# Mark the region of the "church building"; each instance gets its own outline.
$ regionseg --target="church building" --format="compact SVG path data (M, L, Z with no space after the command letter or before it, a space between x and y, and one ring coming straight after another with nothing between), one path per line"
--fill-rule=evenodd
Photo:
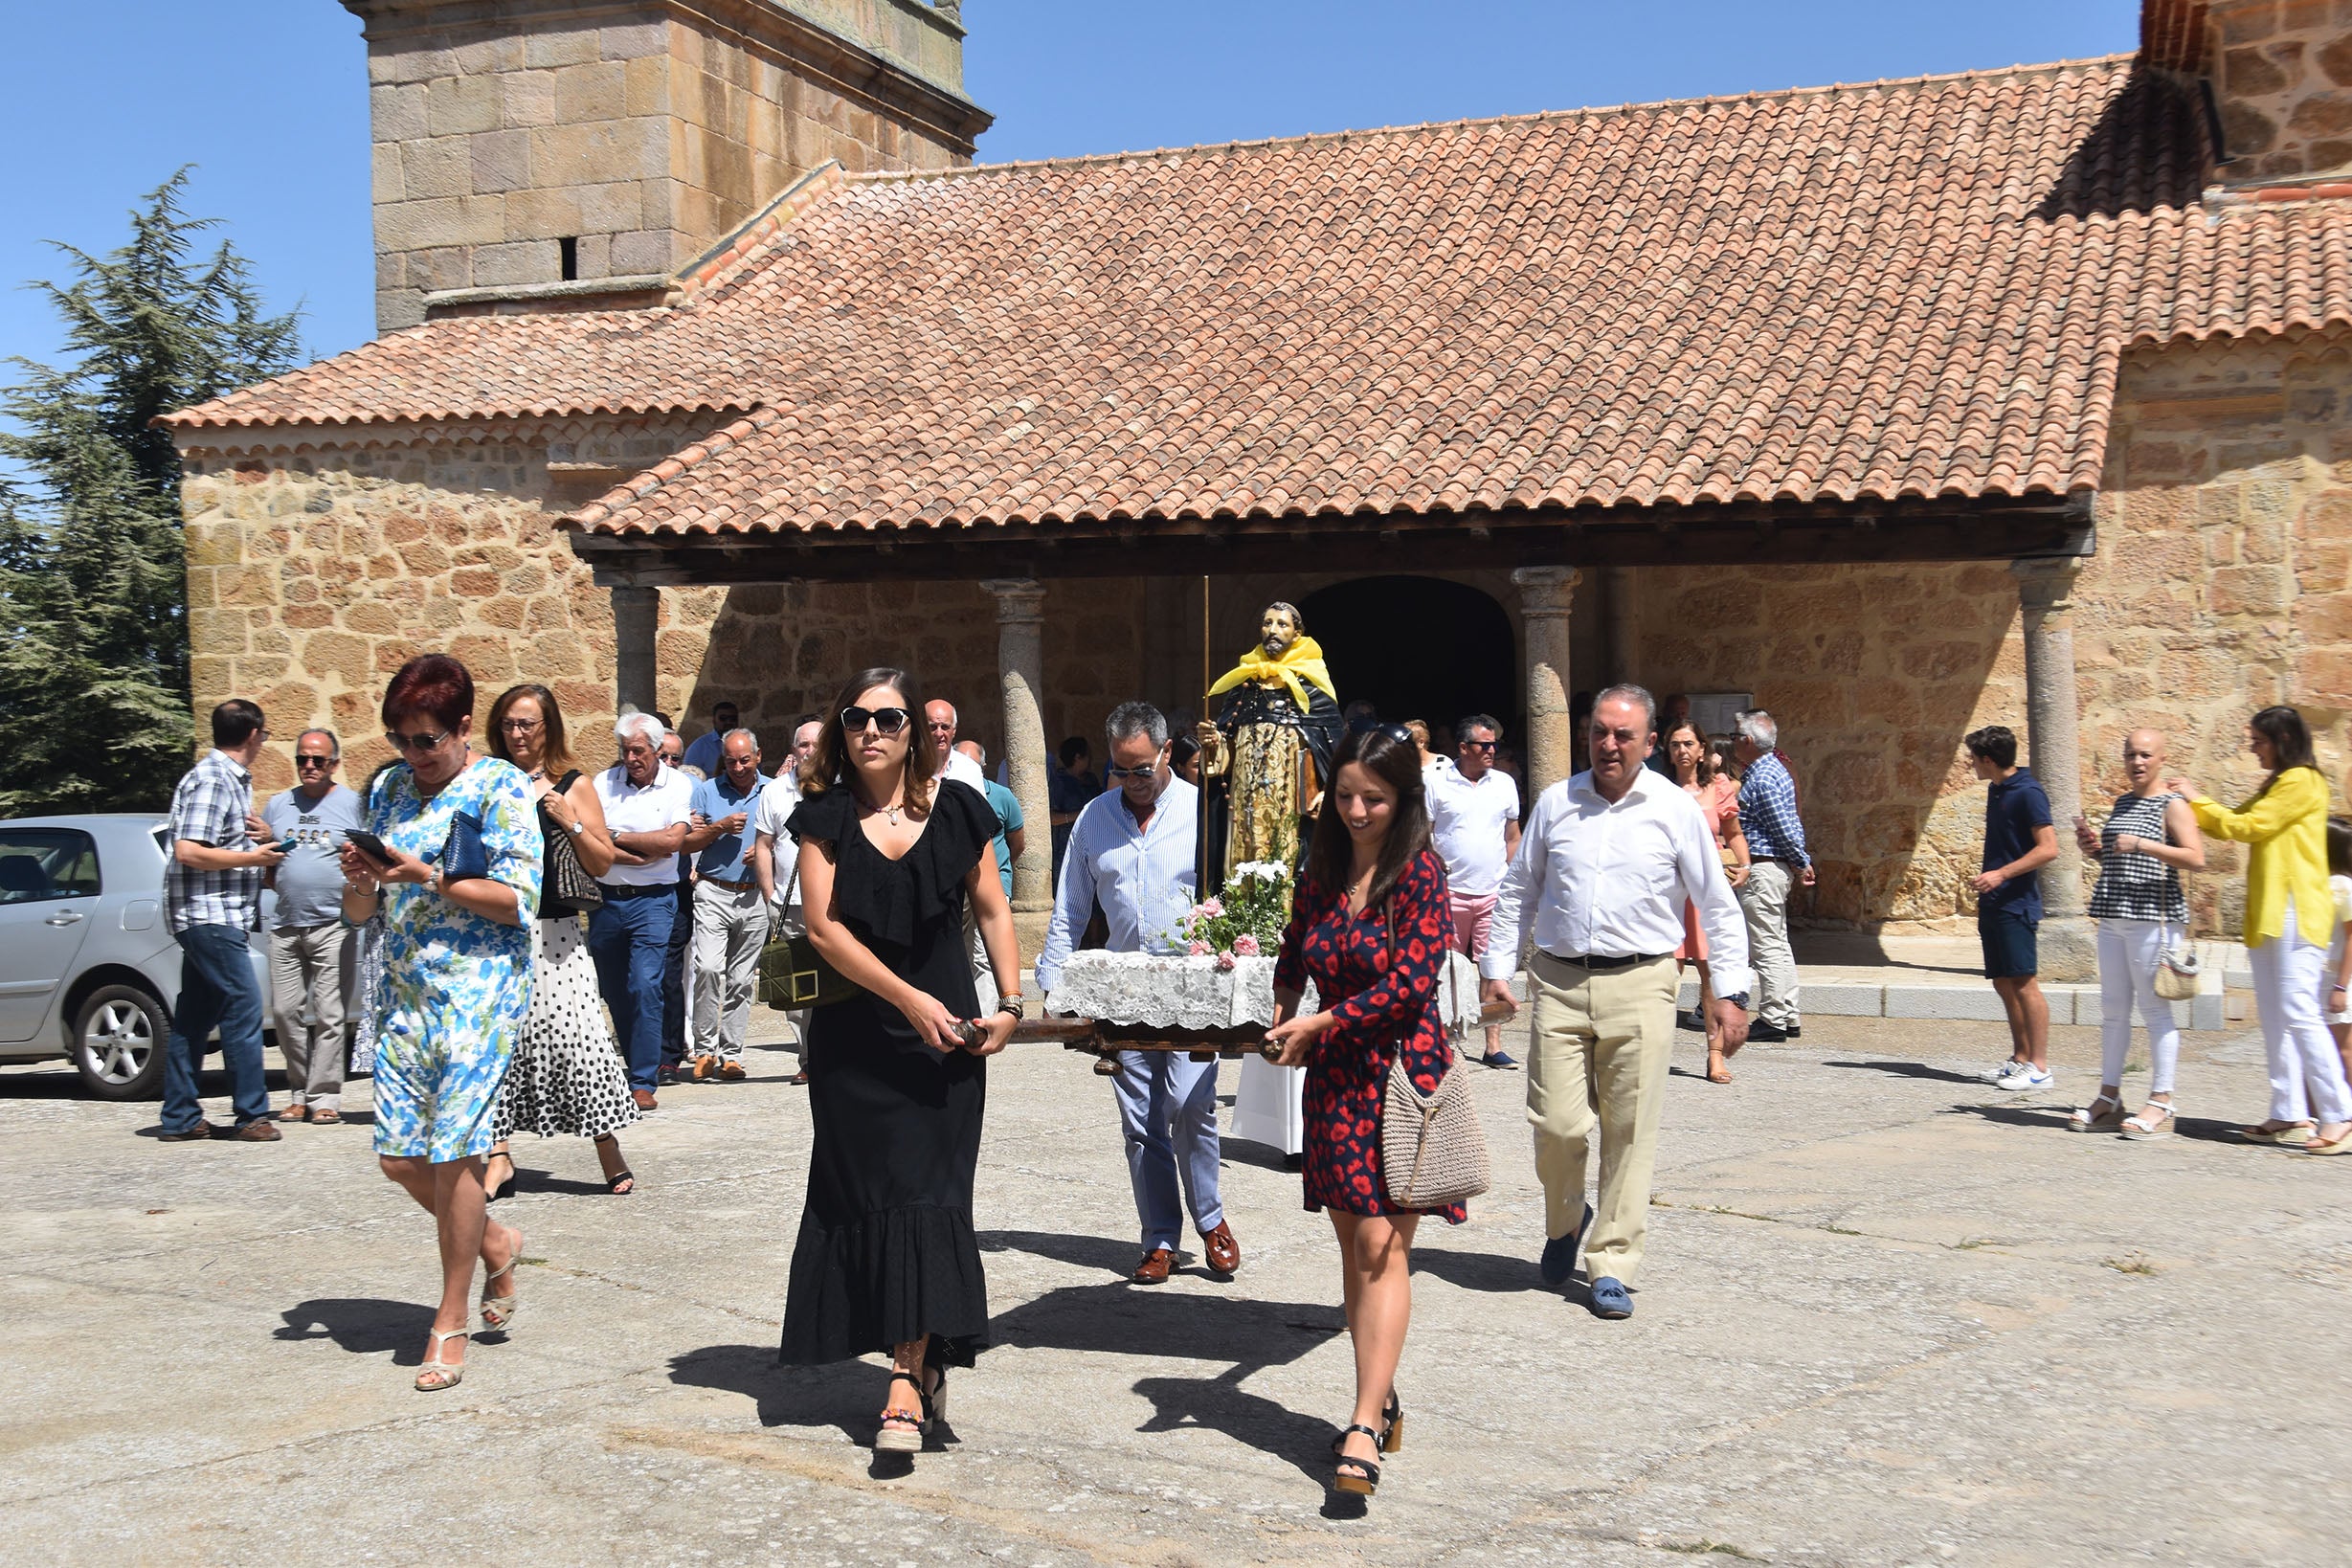
M901 662L952 702L1042 820L1049 748L1132 695L1192 712L1274 597L1298 604L1346 699L1439 724L1478 708L1502 714L1537 788L1569 771L1572 695L1619 680L1769 706L1797 763L1821 883L1799 919L1893 929L1965 916L1982 807L1960 738L1981 724L2015 727L2059 809L2105 807L2126 728L2165 728L2178 765L2225 794L2252 780L2242 723L2269 702L2301 706L2339 777L2352 707L2352 8L2330 0L2145 0L2136 53L1985 72L996 166L971 162L990 117L962 93L962 17L951 0L343 0L363 23L372 108L379 328L365 347L166 419L183 453L195 701L259 700L281 736L325 722L370 766L384 680L415 651L454 652L487 694L526 678L551 685L591 755L621 704L669 710L690 733L725 697L770 748L858 666ZM2201 927L2234 930L2242 878L2197 878ZM2065 833L2050 913L2079 916L2083 870ZM1016 906L1033 920L1047 901L1042 856L1023 859ZM282 749L258 770L264 790L291 781Z

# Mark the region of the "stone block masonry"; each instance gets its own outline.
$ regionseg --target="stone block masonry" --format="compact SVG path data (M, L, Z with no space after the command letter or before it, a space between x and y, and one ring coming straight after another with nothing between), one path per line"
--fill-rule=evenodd
M610 762L616 657L610 597L554 532L551 520L582 498L564 473L631 471L657 462L702 432L707 420L636 423L567 419L381 433L365 447L260 452L190 449L184 491L196 710L234 695L261 702L280 737L257 765L257 788L267 794L292 785L291 738L303 724L329 725L345 741L346 777L356 784L388 756L377 707L388 677L416 652L445 651L464 661L478 684L478 726L496 693L516 681L541 681L557 694L584 765ZM974 582L764 584L664 591L657 638L657 703L689 736L701 732L715 699L732 698L772 756L780 754L795 717L826 706L848 675L864 666L900 664L960 709L965 735L1002 754L995 602ZM1137 688L1140 583L1113 580L1048 589L1043 631L1048 734L1097 733L1109 707Z

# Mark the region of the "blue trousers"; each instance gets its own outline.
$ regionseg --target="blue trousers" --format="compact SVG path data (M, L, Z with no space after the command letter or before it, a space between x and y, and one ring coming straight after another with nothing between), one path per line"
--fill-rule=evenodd
M680 1067L684 1060L686 1040L685 973L694 922L692 883L682 878L678 885L676 907L669 937L665 946L661 1065L674 1069Z
M1217 1119L1217 1061L1197 1064L1182 1052L1131 1051L1119 1053L1114 1080L1144 1249L1177 1246L1187 1199L1197 1231L1214 1230L1223 1220L1219 1183L1221 1149Z
M666 886L650 895L622 900L609 899L589 917L588 946L597 975L599 992L613 1016L633 1089L654 1090L662 1049L663 978L668 943L678 915L675 888Z
M182 952L181 981L166 1048L162 1128L168 1132L188 1131L203 1118L197 1090L203 1057L213 1029L220 1030L224 1063L231 1076L235 1118L238 1126L264 1118L270 1113L263 1061L263 997L252 965L247 931L230 926L198 924L174 934Z

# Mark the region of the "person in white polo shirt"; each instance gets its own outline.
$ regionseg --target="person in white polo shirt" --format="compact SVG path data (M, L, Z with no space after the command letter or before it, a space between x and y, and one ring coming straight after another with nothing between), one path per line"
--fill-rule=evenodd
M1520 843L1520 797L1515 780L1494 765L1503 728L1492 716L1475 712L1457 723L1458 759L1438 759L1427 765L1423 775L1435 848L1445 864L1452 914L1459 950L1475 962L1485 956L1504 869ZM1486 1026L1484 1064L1492 1068L1515 1068L1518 1064L1502 1049L1500 1022Z
M594 787L615 849L614 864L598 881L606 902L590 916L588 946L629 1067L633 1099L640 1110L654 1109L663 1025L663 976L669 941L679 914L680 852L691 825L692 780L660 759L665 727L652 714L638 712L624 715L613 730L621 748L621 762L595 776Z

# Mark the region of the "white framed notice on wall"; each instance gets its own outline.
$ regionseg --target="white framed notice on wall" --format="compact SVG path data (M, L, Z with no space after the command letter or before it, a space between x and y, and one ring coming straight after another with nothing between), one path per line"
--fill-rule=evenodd
M1733 735L1737 713L1754 706L1752 692L1694 692L1689 694L1691 719L1701 732L1712 739Z

